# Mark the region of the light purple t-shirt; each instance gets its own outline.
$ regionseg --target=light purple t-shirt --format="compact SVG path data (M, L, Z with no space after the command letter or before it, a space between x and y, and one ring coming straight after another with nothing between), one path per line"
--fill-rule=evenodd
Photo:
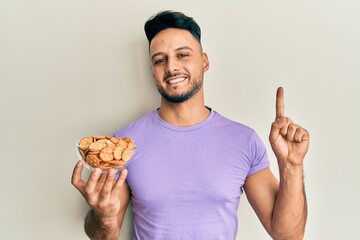
M128 136L133 138L137 146L136 154L127 164L128 174L127 181L131 190L131 199L134 218L134 240L182 240L186 239L207 240L227 240L236 239L238 223L237 216L237 211L241 194L246 177L269 166L269 162L264 145L254 130L239 123L229 120L213 110L207 119L198 124L187 127L180 127L171 125L161 119L156 110L150 113L126 127L118 131L114 135L120 137Z

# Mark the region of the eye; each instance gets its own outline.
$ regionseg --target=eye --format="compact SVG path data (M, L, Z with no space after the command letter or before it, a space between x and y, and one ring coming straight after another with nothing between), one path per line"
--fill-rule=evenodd
M166 61L166 58L159 58L161 59L157 59L154 61L154 65L162 63Z
M178 56L179 58L183 58L189 56L188 54L182 53L180 54L178 54Z

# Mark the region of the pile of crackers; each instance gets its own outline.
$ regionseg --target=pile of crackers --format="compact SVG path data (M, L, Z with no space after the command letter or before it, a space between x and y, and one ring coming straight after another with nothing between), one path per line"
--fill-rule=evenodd
M80 140L78 144L78 149L80 154L85 162L92 167L103 169L107 169L114 168L119 169L123 168L126 162L131 158L136 147L135 143L131 138L127 137L121 138L106 136L91 136L89 137L85 137Z

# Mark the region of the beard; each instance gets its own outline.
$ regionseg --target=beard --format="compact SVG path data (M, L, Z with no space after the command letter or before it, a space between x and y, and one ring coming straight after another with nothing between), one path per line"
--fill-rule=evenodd
M159 86L157 86L158 91L162 97L171 103L181 103L186 101L189 99L198 92L201 88L203 84L203 81L201 80L196 80L191 83L191 88L187 91L183 93L174 95L170 95L165 91L163 87Z

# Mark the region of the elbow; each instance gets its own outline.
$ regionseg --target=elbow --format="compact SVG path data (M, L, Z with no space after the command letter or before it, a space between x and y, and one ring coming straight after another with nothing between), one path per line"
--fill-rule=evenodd
M281 226L277 225L272 225L269 232L270 236L275 240L304 240L306 222L303 218L298 224L294 225L283 225Z
M307 219L307 210L305 207L305 211L304 211L301 216L297 216L293 218L285 220L284 218L281 222L278 221L272 221L269 227L269 235L275 240L300 240L304 239L306 225ZM299 219L296 222L295 219Z
M269 233L273 240L303 240L305 233L305 229L303 228L299 228L301 229L272 229Z
M275 240L303 240L304 236L304 233L294 233L296 234L292 233L274 233L270 234L272 239Z

